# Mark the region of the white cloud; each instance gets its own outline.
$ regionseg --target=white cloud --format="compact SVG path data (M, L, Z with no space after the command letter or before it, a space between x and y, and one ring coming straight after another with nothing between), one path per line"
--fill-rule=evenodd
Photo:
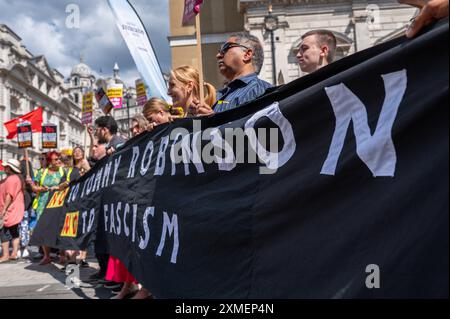
M67 77L72 67L78 63L80 54L83 54L85 63L89 64L93 70L97 72L102 69L104 76L111 76L114 63L118 62L121 68L121 75L127 85L133 85L135 78L139 77L137 70L126 46L118 31L112 14L106 1L75 0L69 1L80 6L80 29L68 29L65 25L66 16L65 7L69 2L53 0L0 0L0 22L6 24L18 34L23 40L23 44L35 55L44 54L52 68L56 68ZM132 3L139 14L152 38L152 42L164 72L170 68L170 49L167 40L169 28L168 2L159 0L133 0Z

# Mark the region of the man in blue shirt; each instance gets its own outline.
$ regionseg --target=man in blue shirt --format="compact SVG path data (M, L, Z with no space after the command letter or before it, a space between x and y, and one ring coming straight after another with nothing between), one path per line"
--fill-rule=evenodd
M218 100L213 107L214 111L217 113L232 109L251 101L264 94L266 90L272 86L271 84L258 78L260 72L264 61L264 50L258 38L248 33L241 33L231 34L226 43L222 46L217 55L218 65L221 74L227 79L228 83L226 87L218 92Z

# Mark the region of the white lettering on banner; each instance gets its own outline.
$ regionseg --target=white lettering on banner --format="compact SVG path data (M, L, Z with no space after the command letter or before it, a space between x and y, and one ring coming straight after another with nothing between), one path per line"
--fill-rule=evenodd
M123 221L124 227L124 232L127 237L130 235L130 231L129 227L128 227L126 222L127 214L129 214L130 210L130 206L128 203L125 205Z
M165 154L169 141L169 136L165 136L161 138L161 139L159 151L156 162L156 165L154 174L155 176L159 176L163 175L165 167L166 158Z
M88 195L92 192L93 194L94 190L95 192L94 187L96 176L94 173L90 178L87 186L87 195Z
M135 170L136 164L139 158L140 151L138 146L135 146L132 148L133 152L132 159L129 167L128 174L127 178L134 178L135 174Z
M210 135L212 144L219 149L225 151L225 158L221 157L216 151L218 150L215 147L214 151L214 155L216 159L220 171L229 171L233 170L236 166L236 160L233 149L230 145L226 140L222 138L222 135L219 129L216 128L212 130Z
M82 213L82 222L83 220L82 234L85 234L90 232L92 228L94 222L95 216L95 210L96 209L92 208L89 213L89 220L87 224L86 220L88 213L87 211L86 211Z
M397 159L395 147L392 138L392 128L398 112L399 107L407 88L407 74L406 69L398 72L382 75L384 82L386 94L384 102L374 135L371 135L366 108L359 98L354 94L342 83L333 87L325 88L327 94L331 102L336 118L336 128L333 137L328 156L322 168L321 174L326 175L335 175L338 160L342 151L349 126L352 120L357 147L357 153L360 159L368 166L374 177L385 176L394 176L396 168Z
M296 148L296 143L292 126L280 111L278 101L270 106L256 113L249 119L245 125L245 132L249 138L250 144L253 149L257 154L260 159L264 162L269 170L260 169L260 174L273 174L273 169L275 171L286 164L291 159L295 152ZM263 117L267 117L272 121L280 128L284 141L283 149L279 152L270 152L263 147L259 141L254 127L257 121ZM272 146L275 143L271 143Z
M92 192L96 192L100 189L103 173L103 168L101 168L96 175L94 184Z
M117 205L116 210L116 216L117 224L116 231L117 235L120 235L121 233L121 220L119 214L122 208L122 204L120 201Z
M140 239L139 248L143 250L147 248L150 238L150 230L148 224L148 219L149 215L153 217L154 217L154 211L155 211L154 207L148 207L145 211L143 218L143 225L145 236L143 239L141 235Z
M114 159L114 163L115 167L114 168L114 172L112 181L111 185L114 185L115 183L117 172L119 168L121 161L122 156L117 157L119 158Z
M69 195L67 203L73 202L75 201L79 191L80 185L79 183L74 186L72 186Z
M176 162L175 157L177 153L179 157L179 151L181 148L181 143L178 142L182 139L183 135L182 133L178 133L174 136L176 137L172 140L174 141L171 147L170 156L172 164L171 176L175 176L176 172Z
M104 218L105 228L105 232L109 231L108 230L108 206L106 203L104 206L103 212L104 210Z
M163 212L163 216L164 220L163 229L160 243L156 255L161 257L165 244L165 240L168 232L170 238L173 234L174 242L172 251L171 262L176 265L179 246L178 220L177 214L173 214L172 221L166 212Z
M90 211L90 215L88 227L87 232L90 232L92 229L94 223L95 217L95 208L92 208Z
M137 211L137 205L133 205L133 216L132 233L132 240L133 244L135 241L136 231L136 227Z
M149 141L145 149L142 160L140 172L141 176L145 176L151 164L153 152L154 152L154 146L153 141ZM146 160L147 156L148 158L147 163Z
M109 177L111 170L113 162L109 162L105 165L104 169L104 173L102 183L102 188L108 187L107 186L109 181Z
M115 226L115 217L114 204L111 204L110 215L110 228L109 232L117 234Z
M86 223L87 211L86 211L82 213L82 223L83 221L82 233L85 234L86 232Z
M173 246L170 257L170 262L176 265L180 246L179 237L179 226L177 214L170 214L165 211L160 211L161 213L157 219L155 217L157 211L155 207L151 206L145 208L144 212L139 211L139 216L143 216L142 221L137 218L138 214L138 204L118 202L103 205L103 213L105 217L105 231L108 235L128 239L130 243L134 243L138 246L140 250L147 250L153 233L158 233L158 229L155 229L155 220L160 220L162 221L160 230L161 236L158 245L154 247L156 256L161 257L165 247L169 239L173 239ZM87 213L82 214L84 220ZM134 211L130 217L131 208ZM95 211L91 209L92 217ZM88 233L92 226L89 226ZM121 232L121 227L125 231Z

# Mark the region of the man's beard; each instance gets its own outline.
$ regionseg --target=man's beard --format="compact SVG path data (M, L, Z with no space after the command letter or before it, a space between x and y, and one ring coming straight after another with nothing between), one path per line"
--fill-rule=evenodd
M98 137L98 142L102 144L107 144L108 142L104 136L99 137L101 136Z

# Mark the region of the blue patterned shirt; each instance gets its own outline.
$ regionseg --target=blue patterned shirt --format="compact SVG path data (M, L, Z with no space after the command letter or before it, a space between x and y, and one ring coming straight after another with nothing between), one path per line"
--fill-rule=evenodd
M267 89L272 87L271 84L258 78L257 74L254 73L249 75L236 79L229 83L228 86L223 89L218 91L218 100L213 107L214 111L217 113L223 112L237 107L251 101L264 94Z

